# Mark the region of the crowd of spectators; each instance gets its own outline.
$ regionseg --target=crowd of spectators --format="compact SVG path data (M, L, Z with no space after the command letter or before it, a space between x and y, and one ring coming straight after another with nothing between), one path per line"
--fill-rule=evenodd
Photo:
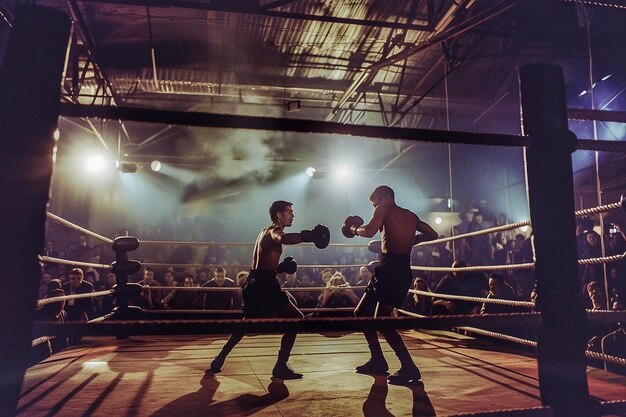
M147 310L240 310L242 305L240 287L244 284L250 264L252 244L159 245L147 243L131 254L144 263L154 264L131 277L131 282L140 282L144 290L130 303ZM413 265L432 266L503 265L503 269L489 275L479 272L457 272L449 273L414 271L413 289L456 295L530 301L536 296L534 270L508 270L505 265L533 262L531 237L518 229L462 239L447 243L415 247L411 256ZM314 315L351 315L347 308L355 307L363 292L373 273L371 262L377 260L379 255L369 251L365 244L332 245L323 252L304 245L286 247L283 256L292 256L300 264L295 274L279 274L277 278L300 308L329 309ZM586 309L623 310L626 297L626 267L624 261L605 264L581 266L579 270L580 297ZM115 285L115 276L105 268L75 268L53 263L45 263L39 293L40 298L50 296L50 291L67 294L108 289ZM515 312L521 308L497 304L456 301L408 293L402 309L423 315L440 314L478 314ZM626 253L626 237L619 225L612 224L603 241L592 219L582 218L577 223L578 258L600 258L603 242L606 256ZM115 259L109 247L100 244L90 245L88 236L79 235L59 249L54 240L49 240L43 252L47 256L107 265ZM62 310L68 320L84 320L110 312L114 305L114 297L109 296L94 299L88 307L80 303L67 303ZM454 235L480 230L507 222L501 215L496 221L477 212L455 228ZM619 343L623 337L623 328L593 329L589 348L601 351L605 336L608 347L614 338ZM214 291L208 292L176 291L176 287L232 288L233 291ZM61 319L48 308L47 314L38 316L53 320ZM77 270L82 273L81 283L75 283ZM150 287L172 287L172 290L154 290ZM190 263L203 266L187 267Z

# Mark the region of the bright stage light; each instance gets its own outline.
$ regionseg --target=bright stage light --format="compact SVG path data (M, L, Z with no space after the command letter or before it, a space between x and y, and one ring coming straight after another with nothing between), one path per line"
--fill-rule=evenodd
M441 217L436 217L435 219L435 223L438 225L442 223L442 221L443 221Z
M160 161L156 160L155 160L151 163L150 167L151 166L152 171L158 172L161 168L162 165Z
M316 173L316 169L313 167L310 167L306 168L305 172L307 176L312 177Z
M342 165L335 170L335 172L336 176L341 180L345 180L349 178L351 175L351 171L348 166Z
M55 141L58 141L60 137L60 131L57 129L56 128L53 134L53 137Z
M88 157L85 161L86 170L89 172L94 174L103 172L106 166L107 162L105 158L101 155L92 155Z

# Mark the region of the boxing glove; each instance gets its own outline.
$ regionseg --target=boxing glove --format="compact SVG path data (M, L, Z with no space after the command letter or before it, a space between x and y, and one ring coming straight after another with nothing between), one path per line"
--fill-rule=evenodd
M382 241L378 240L373 240L368 243L368 250L373 253L380 254L378 255L382 254Z
M330 232L328 228L324 225L318 224L311 230L301 230L301 236L302 242L313 242L318 249L323 249L327 247L329 243L330 239Z
M353 215L355 216L350 216L346 218L343 225L341 230L344 236L348 238L352 238L357 235L356 230L358 227L364 224L364 220L359 216Z
M297 270L297 264L295 260L291 257L286 257L278 266L276 270L277 275L279 273L294 274Z

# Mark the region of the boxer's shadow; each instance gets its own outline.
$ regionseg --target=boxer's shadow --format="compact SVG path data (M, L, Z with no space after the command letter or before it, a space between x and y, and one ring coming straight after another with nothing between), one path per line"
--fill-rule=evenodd
M201 386L198 391L183 396L167 404L152 414L152 417L170 417L174 415L189 417L224 416L233 414L247 416L252 415L288 397L290 393L282 380L275 379L269 384L267 393L262 395L248 394L242 394L234 398L218 402L214 401L213 398L220 384L213 374L206 374L201 381Z
M367 398L363 406L363 411L364 417L392 417L394 416L386 407L386 400L388 393L388 385L386 377L380 376L374 376L374 381L371 387ZM423 384L406 386L412 391L412 417L427 417L436 416L434 408L427 394L424 389Z

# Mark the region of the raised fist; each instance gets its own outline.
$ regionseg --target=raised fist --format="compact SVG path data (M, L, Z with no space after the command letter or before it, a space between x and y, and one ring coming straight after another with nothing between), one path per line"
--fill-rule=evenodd
M357 235L356 230L359 226L364 225L364 220L360 216L354 215L355 216L350 216L346 218L343 225L341 230L343 235L348 238L352 238Z

